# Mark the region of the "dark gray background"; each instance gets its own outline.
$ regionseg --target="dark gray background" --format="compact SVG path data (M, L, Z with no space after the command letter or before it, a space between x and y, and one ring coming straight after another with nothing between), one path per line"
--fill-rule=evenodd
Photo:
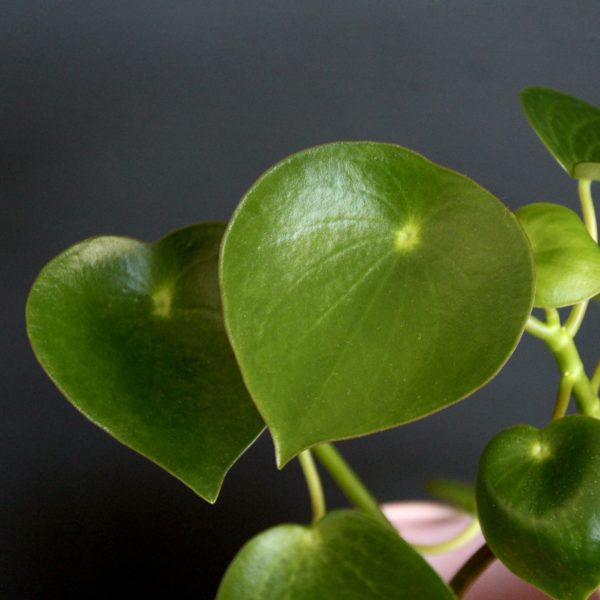
M306 520L310 509L297 465L276 472L270 440L265 435L232 470L217 506L208 506L180 483L89 424L60 395L35 362L25 336L23 313L27 290L43 264L67 246L91 235L114 233L152 240L172 229L203 219L227 219L243 192L263 170L286 155L307 146L340 139L367 139L401 143L474 178L514 208L531 201L557 201L576 207L575 185L551 160L521 117L516 94L526 85L547 84L600 104L600 4L596 1L313 1L109 1L99 2L3 0L0 4L0 205L2 220L2 393L0 499L0 592L3 598L34 599L111 598L120 590L135 599L150 591L170 597L212 598L219 577L237 548L253 533L284 520ZM483 444L499 429L516 422L543 423L549 416L557 378L552 362L537 340L524 339L508 366L488 387L456 406L418 423L339 446L382 500L422 497L426 479L443 475L472 479ZM589 365L600 329L600 311L594 310L581 341ZM343 503L340 494L330 491L331 505Z

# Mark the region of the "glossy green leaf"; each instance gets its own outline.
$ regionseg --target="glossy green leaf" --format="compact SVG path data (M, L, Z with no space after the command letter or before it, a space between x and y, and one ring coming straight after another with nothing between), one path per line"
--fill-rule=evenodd
M473 515L477 512L475 496L475 486L461 481L445 479L429 480L426 485L427 491L435 498L451 505Z
M120 441L164 467L207 500L215 500L227 470L264 427L245 389L224 329L218 284L218 255L224 224L199 224L173 233L153 245L122 237L99 237L77 244L50 262L41 273L31 291L27 307L28 332L37 358L58 387L81 412Z
M600 292L600 248L590 236L579 216L571 210L563 206L546 203L538 203L525 206L516 211L516 215L524 228L532 244L536 274L536 290L534 303L538 307L546 308L568 306L592 297Z
M514 573L535 585L558 600L585 600L600 583L600 487L597 482L600 471L600 420L585 416L572 416L555 421L543 430L521 425L502 432L492 440L484 452L479 469L477 488L478 512L485 538L493 551Z
M221 273L226 323L248 388L273 435L280 465L304 448L323 441L358 436L408 422L452 404L486 383L500 368L515 347L530 311L533 292L533 267L529 244L515 218L497 199L470 180L396 145L363 142L334 144L310 149L288 158L266 173L249 191L236 212L224 239Z
M288 524L276 527L260 534L244 546L226 572L217 595L217 600L341 600L389 600L397 598L439 600L451 600L454 596L446 585L421 556L417 553L390 528L361 513L345 510L330 513L316 525L306 526Z
M524 111L531 125L546 147L563 168L573 177L600 181L600 109L579 99L551 89L539 87L532 87L524 90L521 95L521 100Z

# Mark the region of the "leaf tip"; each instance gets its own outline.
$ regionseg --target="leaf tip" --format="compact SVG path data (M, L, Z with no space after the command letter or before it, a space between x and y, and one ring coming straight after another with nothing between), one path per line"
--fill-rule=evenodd
M281 470L294 458L305 448L298 448L295 446L287 445L285 441L279 438L271 431L275 452L276 465L279 470Z

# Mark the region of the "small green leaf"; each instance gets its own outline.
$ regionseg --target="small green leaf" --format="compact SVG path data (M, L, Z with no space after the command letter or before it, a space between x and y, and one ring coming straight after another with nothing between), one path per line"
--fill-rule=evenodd
M585 600L600 583L600 487L597 482L600 469L600 420L585 416L572 416L554 421L542 431L522 424L502 432L493 439L485 450L480 463L477 487L477 505L484 535L494 554L514 573L559 600Z
M58 387L81 412L120 441L159 464L211 503L215 500L227 470L264 427L245 389L223 327L218 284L218 251L225 225L213 223L192 226L173 233L153 245L122 237L100 237L81 242L57 257L44 268L31 290L27 307L28 332L38 360Z
M563 206L547 203L538 203L525 206L517 210L515 214L524 228L532 244L536 271L536 281L535 306L546 308L568 306L590 298L600 292L600 248L590 236L579 216L571 210Z
M439 480L431 480L427 482L426 487L427 491L435 498L443 501L470 514L476 515L477 511L475 496L475 489L474 485L459 481L453 480L437 479Z
M274 437L280 466L304 448L325 441L359 436L414 420L454 403L488 382L515 349L530 311L533 293L533 267L529 243L513 215L495 198L471 180L398 146L360 142L331 144L297 153L271 169L252 187L236 211L223 243L221 275L226 323L248 388Z
M530 87L521 92L521 100L524 111L531 125L546 147L563 168L574 178L600 180L600 109L579 99L551 89L539 87Z
M389 600L397 598L439 600L452 600L454 596L446 585L427 563L390 528L361 513L346 510L332 512L314 526L281 525L260 534L244 546L226 572L217 595L217 600L247 600L251 599L272 600Z

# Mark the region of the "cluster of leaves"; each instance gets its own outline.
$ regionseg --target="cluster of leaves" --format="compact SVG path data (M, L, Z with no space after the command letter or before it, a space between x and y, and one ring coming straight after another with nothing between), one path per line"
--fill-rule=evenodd
M600 293L600 250L594 238L593 207L584 201L585 224L575 212L555 204L533 204L513 213L477 183L404 148L379 142L333 143L301 152L280 162L257 181L243 199L229 224L203 223L175 231L153 245L122 237L99 237L79 243L48 263L34 284L27 306L28 331L38 360L63 393L85 415L116 438L166 469L211 503L215 501L228 469L267 425L273 438L279 467L308 449L407 423L455 403L487 383L509 358L526 328L543 339L555 355L561 372L560 407L553 422L542 431L522 426L500 433L485 450L478 479L477 508L488 545L510 569L556 598L582 600L600 584L600 492L597 488L600 451L597 386L586 377L573 341L589 299ZM454 598L455 594L408 544L385 523L355 510L333 511L309 526L283 525L261 534L244 546L223 580L217 599ZM587 194L592 179L600 179L600 110L576 99L544 88L530 88L521 95L526 115L548 149ZM583 415L562 418L572 393ZM561 325L556 308L576 305L568 322ZM531 317L532 306L547 309L546 323Z

